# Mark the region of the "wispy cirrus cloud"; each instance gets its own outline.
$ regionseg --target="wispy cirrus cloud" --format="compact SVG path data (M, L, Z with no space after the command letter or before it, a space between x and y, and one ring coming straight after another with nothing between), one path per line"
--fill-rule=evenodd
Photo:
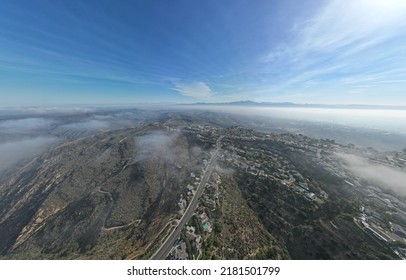
M406 63L406 57L403 55L406 51L406 1L396 0L381 1L377 0L361 0L357 1L345 0L332 0L322 7L310 18L297 22L291 31L290 40L279 44L260 58L264 71L274 78L269 88L278 91L285 90L290 92L300 90L312 80L313 90L317 90L321 96L333 91L335 96L340 92L350 92L354 87L375 84L373 90L375 95L379 92L388 92L384 84L402 83L406 78L405 71L400 71ZM392 89L396 91L401 89Z
M345 0L334 0L330 2L311 18L296 24L292 30L294 37L295 44L283 44L262 57L262 61L267 62L288 56L293 60L297 59L304 55L309 55L309 52L315 52L321 54L338 53L341 57L354 54L384 42L397 35L404 32L406 12L406 2L401 0L390 0L386 1L372 0L361 0L357 1Z
M180 83L176 82L175 85L174 89L182 95L189 97L192 97L198 99L207 99L213 96L214 94L213 92L208 85L203 82L189 83L188 84Z
M349 0L336 0L331 2L300 31L300 40L299 49L307 50L328 51L339 50L348 47L352 48L349 51L357 52L380 43L401 31L405 24L404 19L406 15L406 2L393 0L386 1L370 0L351 1Z

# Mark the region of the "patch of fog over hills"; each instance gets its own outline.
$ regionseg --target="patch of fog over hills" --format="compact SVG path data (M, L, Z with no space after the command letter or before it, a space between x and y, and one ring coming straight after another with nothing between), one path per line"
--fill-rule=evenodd
M33 157L41 154L55 144L70 141L97 133L104 130L135 127L159 121L163 110L148 110L115 108L28 108L26 109L0 109L0 176L4 175L6 170L15 167L21 162L32 159ZM153 143L143 145L147 151L151 147L165 147L164 142L158 142L157 146L153 146ZM156 135L152 138L159 139Z
M35 131L39 129L43 129L48 127L52 124L52 120L47 119L43 118L26 118L22 119L14 119L2 121L0 123L0 130L2 134L21 133L29 133Z
M101 130L106 129L116 129L135 126L139 123L145 120L153 120L154 114L138 110L106 110L102 109L98 110L94 109L44 109L36 108L29 110L0 110L0 177L8 168L12 168L21 161L29 160L47 150L54 144L72 140L96 133Z
M0 143L0 173L6 169L12 166L17 163L21 160L30 158L40 154L46 150L49 146L57 142L59 140L54 137L35 137L37 138L27 139L17 141Z
M377 186L381 187L385 189L390 190L394 192L403 196L406 196L406 170L375 163L371 163L366 159L357 155L340 153L335 153L337 159L342 163L344 167L356 176L368 181Z
M42 153L51 145L58 141L57 137L47 134L46 132L54 122L52 119L30 117L29 118L17 119L11 119L0 121L0 174L7 169L18 163L21 160L29 159Z
M98 129L107 128L111 126L107 121L105 121L94 119L88 119L90 120L86 120L77 122L70 123L65 125L61 125L59 128L63 130L64 129L84 130L93 130Z
M177 135L173 134L169 135L165 133L160 131L156 131L140 136L136 136L134 139L136 147L136 152L134 156L133 163L143 161L154 158L158 158L163 159L169 162L179 161L180 157L185 157L184 152L182 149L182 145L178 143Z
M151 155L157 155L161 154L165 156L170 156L171 146L173 146L173 141L171 137L161 132L152 132L154 133L149 133L145 135L135 137L136 149L136 153L134 158L134 162L143 161L151 157Z

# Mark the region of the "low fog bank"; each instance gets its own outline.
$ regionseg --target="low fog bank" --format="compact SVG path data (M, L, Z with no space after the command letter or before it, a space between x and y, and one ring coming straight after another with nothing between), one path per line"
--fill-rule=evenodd
M287 133L300 133L310 137L329 139L333 139L338 143L346 145L351 143L361 147L372 147L377 150L382 151L399 151L406 147L406 110L363 109L321 108L260 107L242 106L184 106L183 108L205 111L222 114L229 114L234 116L234 120L240 122L240 125L255 129L264 132Z
M75 122L64 125L59 126L59 129L65 130L63 129L85 130L94 130L111 127L111 125L109 122L96 119L90 119L82 121L76 122Z
M156 131L140 136L136 136L134 139L136 147L136 152L134 156L133 163L142 161L156 157L163 158L170 161L174 161L176 158L176 145L175 136L166 134L160 131Z
M57 108L46 109L35 108L27 111L15 111L0 110L0 176L7 169L11 168L22 160L28 160L44 152L54 143L59 142L70 141L82 137L93 134L106 129L116 129L134 126L138 125L144 122L155 121L154 116L156 115L135 109L120 110L90 109L79 108L57 110ZM11 113L7 116L5 112Z
M354 109L332 108L302 108L286 107L282 108L278 107L261 107L239 106L196 106L195 109L200 109L246 115L267 116L265 117L304 121L337 124L347 126L375 129L396 133L406 134L406 110L369 109Z
M46 108L48 109L37 109L39 113L34 114L26 112L15 113L12 115L0 115L0 142L10 141L22 136L27 137L46 135L52 135L58 137L65 134L67 131L94 132L95 130L123 128L136 126L142 123L148 123L156 121L159 116L160 112L152 112L135 109L118 110L96 109L85 109L81 108L75 109L63 109L59 110Z
M54 137L35 137L37 138L27 139L17 141L0 143L0 173L16 164L21 160L28 159L40 154L48 149L50 146L58 141L58 139Z
M356 155L350 154L336 153L337 158L344 166L348 170L356 176L375 184L379 187L383 187L385 189L393 191L403 196L406 196L406 170L370 162L366 159Z
M40 118L25 118L21 119L12 119L1 121L0 122L0 128L1 134L26 134L45 129L49 128L54 121L50 119Z
M51 115L69 115L85 113L89 113L96 112L98 109L91 107L43 107L45 108L37 107L30 107L8 108L0 108L0 118L5 117L21 117L32 116L39 117Z

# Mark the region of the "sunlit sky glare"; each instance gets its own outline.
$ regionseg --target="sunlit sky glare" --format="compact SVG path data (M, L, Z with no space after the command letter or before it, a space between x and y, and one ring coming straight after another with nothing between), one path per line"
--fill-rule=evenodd
M329 104L357 104L406 105L406 0L316 0L312 1L292 0L281 1L263 0L187 0L115 1L93 0L84 1L38 0L0 0L0 106L20 106L60 104L126 104L171 102L175 103L194 102L222 102L243 100Z

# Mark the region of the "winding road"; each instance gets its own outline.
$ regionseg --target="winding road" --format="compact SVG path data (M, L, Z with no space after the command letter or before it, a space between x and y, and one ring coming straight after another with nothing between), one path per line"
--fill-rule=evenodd
M100 186L97 190L99 192L103 194L105 194L109 196L109 200L110 204L108 210L105 214L103 220L103 224L101 230L103 232L109 232L114 230L123 228L131 225L135 223L139 223L142 221L139 219L135 220L127 224L118 226L110 227L105 227L105 225L107 218L113 208L114 202L113 198L111 194L112 193L102 190Z

